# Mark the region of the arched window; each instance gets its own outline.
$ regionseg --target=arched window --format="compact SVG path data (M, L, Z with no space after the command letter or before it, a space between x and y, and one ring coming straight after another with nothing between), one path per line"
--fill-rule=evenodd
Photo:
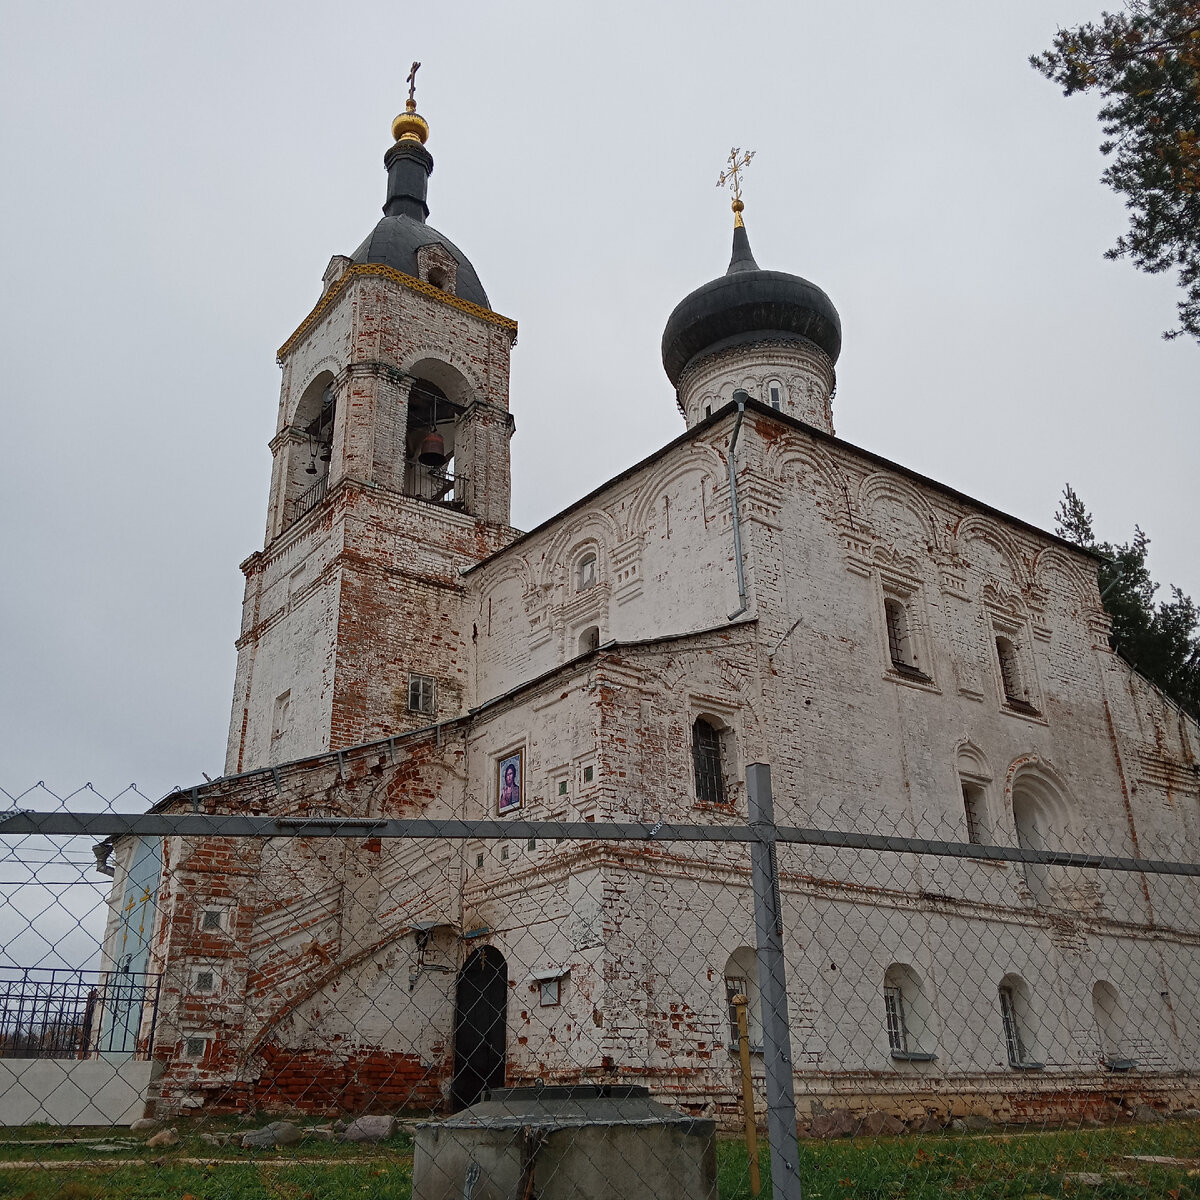
M970 742L964 742L958 746L956 758L957 771L964 816L966 839L971 844L985 844L994 836L993 825L988 803L988 787L992 778L992 773L982 752Z
M1035 769L1023 769L1015 775L1012 786L1012 810L1017 843L1022 849L1047 850L1067 845L1074 849L1080 848L1071 834L1069 810L1060 792L1043 773ZM1056 902L1055 885L1068 885L1070 877L1063 874L1064 869L1038 863L1025 863L1023 868L1026 884L1036 903L1047 908Z
M1092 1004L1099 1045L1100 1059L1108 1069L1118 1071L1131 1069L1138 1064L1128 1054L1126 1031L1127 1012L1116 989L1110 982L1101 980L1094 984L1092 990Z
M697 799L704 804L725 804L724 767L720 731L706 717L698 717L693 724L692 734L696 792Z
M767 382L764 389L766 401L775 411L782 411L786 400L786 394L783 384L778 380L774 379Z
M736 1007L733 1003L734 996L741 994L747 996L747 1018L750 1048L755 1051L761 1051L763 1040L760 997L757 974L757 959L754 949L743 946L734 951L726 963L724 977L726 1005L729 1025L729 1045L731 1049L739 1046L739 1034Z
M999 1001L1008 1062L1010 1066L1019 1069L1040 1069L1044 1064L1037 1060L1037 1029L1028 985L1018 975L1005 975L999 987Z
M996 648L1005 700L1010 703L1027 703L1016 648L1011 640L1004 636L996 636Z
M895 1059L903 1061L929 1061L933 1060L932 1008L923 988L920 978L912 967L906 964L893 963L884 976L883 1007L890 1054Z
M581 558L576 565L575 578L575 589L577 593L595 587L597 580L597 556L593 553L588 553Z
M592 625L583 630L579 637L578 647L580 654L588 653L597 649L600 643L600 631L598 626Z

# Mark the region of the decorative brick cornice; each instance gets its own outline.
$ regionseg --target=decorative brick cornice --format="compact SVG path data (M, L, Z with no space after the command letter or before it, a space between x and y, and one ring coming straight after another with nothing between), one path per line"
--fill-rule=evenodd
M387 278L393 282L510 332L515 340L517 332L517 322L482 306L446 292L423 280L406 274L385 265L368 263L351 265L319 300L313 309L277 352L277 362L281 363L284 358L321 318L353 278L361 276L373 276Z

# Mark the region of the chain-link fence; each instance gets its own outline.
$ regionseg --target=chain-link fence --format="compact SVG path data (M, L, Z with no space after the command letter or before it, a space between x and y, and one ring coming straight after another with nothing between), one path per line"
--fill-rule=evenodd
M864 834L855 813L788 795L784 812L805 814L806 827L775 825L767 769L752 766L737 801L697 823L418 819L346 816L335 802L279 812L277 778L235 808L216 786L151 803L134 788L108 799L89 787L60 798L39 784L0 809L0 1197L137 1196L695 1197L842 1196L1200 1196L1200 867L1190 844L1142 843L1132 827L1076 829L1051 807L1015 797L1007 821L964 788L962 813L933 824L899 805ZM746 1138L757 1127L756 1171L752 1173Z

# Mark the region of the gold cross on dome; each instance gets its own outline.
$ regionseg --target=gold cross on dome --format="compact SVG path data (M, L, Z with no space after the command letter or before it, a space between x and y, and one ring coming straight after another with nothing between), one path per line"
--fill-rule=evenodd
M732 147L728 158L729 164L728 168L723 170L717 182L718 188L730 184L733 201L737 204L741 199L740 191L741 181L740 174L749 164L756 152L748 151L743 154L739 147Z
M415 104L415 95L416 75L417 71L422 64L415 60L406 79L409 85L409 90L408 101Z

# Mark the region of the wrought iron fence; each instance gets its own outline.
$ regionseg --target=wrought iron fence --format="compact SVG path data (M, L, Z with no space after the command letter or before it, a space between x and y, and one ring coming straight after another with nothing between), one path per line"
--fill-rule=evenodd
M145 973L57 968L0 968L0 1058L83 1058L103 1054L145 1059L152 1057L161 977Z
M285 528L296 522L319 505L325 498L328 488L328 474L326 470L317 480L295 498L287 502L285 510Z
M404 493L408 496L453 507L465 507L469 500L469 479L465 476L437 468L426 466L414 460L406 463Z

